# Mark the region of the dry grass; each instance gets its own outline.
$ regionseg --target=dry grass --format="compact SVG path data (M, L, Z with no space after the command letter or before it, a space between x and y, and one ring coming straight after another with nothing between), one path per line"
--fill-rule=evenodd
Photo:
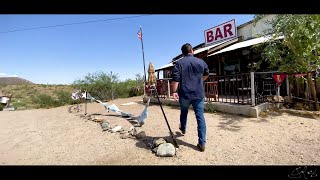
M45 94L53 97L57 97L56 96L55 92L62 91L70 92L70 96L73 89L71 86L67 85L46 85L31 84L27 85L12 85L0 86L0 90L3 94L7 95L8 94L12 94L12 99L11 104L12 102L13 106L18 108L19 109L33 109L37 107L37 105L32 102L31 98L32 96L36 96L40 94Z

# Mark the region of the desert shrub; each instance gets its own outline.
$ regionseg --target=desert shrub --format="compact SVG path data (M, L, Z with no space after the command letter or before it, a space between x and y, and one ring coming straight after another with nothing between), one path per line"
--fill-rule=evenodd
M81 103L81 101L79 100L73 100L71 97L71 93L66 91L60 90L61 91L56 91L54 92L57 97L57 101L56 99L58 105L60 106L65 105L69 105Z
M207 111L211 113L215 113L216 112L216 108L212 102L208 102L206 105L206 107Z
M31 97L31 101L36 104L38 108L46 108L57 107L61 105L59 102L52 97L46 94L38 94L40 95L32 96Z
M21 100L17 101L11 101L12 105L16 108L23 107L28 107L28 104L24 101Z
M103 72L98 72L94 73L90 73L83 78L75 81L72 86L76 89L86 90L88 92L94 97L101 100L109 100L117 98L125 98L140 95L144 94L143 93L143 88L139 88L141 89L140 90L137 94L136 90L136 86L139 85L140 87L144 87L143 86L143 80L141 76L137 73L135 80L129 79L128 79L124 81L119 81L119 79L118 74L111 74L113 73L108 74Z
M2 111L5 106L4 104L0 104L0 111Z
M71 104L73 100L72 101L71 95L72 94L66 91L61 90L59 91L55 91L54 93L57 97L57 101L62 105Z

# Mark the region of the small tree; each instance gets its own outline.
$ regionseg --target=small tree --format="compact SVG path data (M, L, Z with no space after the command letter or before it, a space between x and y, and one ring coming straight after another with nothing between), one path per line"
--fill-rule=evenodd
M114 99L116 95L114 88L115 84L119 82L117 74L112 74L112 71L109 75L103 72L96 72L94 73L90 73L86 75L83 79L79 79L74 82L73 84L74 88L85 90L86 90L91 93L92 96L97 97L102 100L107 99Z
M262 57L266 60L270 62L271 67L279 67L279 70L284 72L291 73L308 72L312 72L316 71L318 65L320 65L320 15L302 15L282 14L280 15L276 15L274 19L270 22L273 28L267 31L272 32L274 40L278 37L283 35L285 37L282 41L270 41L265 45L263 50ZM308 73L307 81L311 90L312 95L315 102L315 107L318 112L319 110L319 106L318 101L316 96L316 92L315 85L312 80L312 75ZM255 15L255 21L259 20L263 15Z

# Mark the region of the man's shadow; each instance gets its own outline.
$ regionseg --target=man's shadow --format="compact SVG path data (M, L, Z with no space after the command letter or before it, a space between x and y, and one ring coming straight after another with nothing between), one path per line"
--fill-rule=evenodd
M173 140L171 135L167 135L169 136L161 137L157 137L145 136L144 138L140 139L135 138L133 139L137 140L136 145L137 147L146 149L151 150L151 149L152 148L148 147L148 143L152 143L154 139L158 139L161 138L165 139L167 143L170 143L174 145L175 146L174 140ZM191 148L195 150L198 150L197 146L186 142L179 139L178 138L182 136L183 136L180 132L176 132L173 136L173 137L177 143L179 147L184 146Z
M148 147L148 143L152 143L154 139L157 139L162 138L166 140L166 142L173 144L175 146L174 140L173 140L171 135L167 135L169 136L160 137L158 136L154 137L150 136L146 136L140 139L139 139L135 137L131 137L131 139L133 139L137 141L136 144L137 147L146 149L151 150L151 149L152 148ZM131 126L138 127L142 127L142 125L138 123L137 118L138 120L139 116L124 117L119 114L106 114L94 113L90 115L96 115L113 117L117 117L123 119L125 119L133 125ZM179 147L181 146L185 146L191 148L195 150L198 150L197 146L193 144L188 143L177 138L184 136L181 132L177 131L174 133L173 137L177 143Z
M127 121L131 123L132 126L137 127L141 127L142 125L138 123L138 120L140 116L123 116L120 114L105 114L97 113L93 113L89 115L103 116L110 117L116 117L127 120Z

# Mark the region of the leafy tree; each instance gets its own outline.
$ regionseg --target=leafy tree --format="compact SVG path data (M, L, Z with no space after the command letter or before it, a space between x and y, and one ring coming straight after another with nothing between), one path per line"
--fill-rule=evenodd
M135 80L129 79L120 82L118 74L115 74L111 72L109 74L102 72L96 72L94 73L88 73L84 78L75 80L73 84L73 88L84 90L85 90L91 94L92 96L102 100L107 100L114 99L120 97L124 98L143 94L141 92L136 92L136 86L138 85L141 87L143 84L143 78L140 74L136 74Z
M274 19L270 22L273 28L268 31L273 33L272 40L265 44L263 51L262 56L265 60L269 61L271 67L279 67L280 71L289 73L312 72L316 71L320 64L320 15L314 15L310 14L306 15L280 14L282 15L276 15ZM312 76L311 73L308 73L307 81L311 90L312 95L315 102L315 107L319 112L319 106L316 95L315 85L312 80ZM280 36L284 36L284 39L281 41L273 41ZM255 15L255 22L260 19L261 19L262 15Z
M85 90L91 93L91 95L100 99L105 100L114 99L116 96L114 89L115 84L119 81L119 78L117 74L112 74L112 72L108 74L103 72L96 72L94 73L90 73L86 75L83 79L79 79L77 80L73 83L73 87L78 89Z

